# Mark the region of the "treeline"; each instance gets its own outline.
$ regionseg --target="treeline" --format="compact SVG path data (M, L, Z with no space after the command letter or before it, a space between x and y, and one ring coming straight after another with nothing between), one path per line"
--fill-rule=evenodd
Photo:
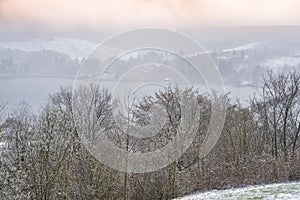
M153 199L169 199L198 191L236 187L248 185L286 181L300 180L300 75L294 72L277 75L270 72L264 80L259 94L250 99L248 106L243 106L238 100L232 101L227 95L216 97L225 101L227 107L225 123L220 137L214 149L204 158L200 157L201 145L205 138L210 121L212 102L213 97L198 92L193 89L182 90L171 88L158 92L152 96L147 96L129 109L130 115L120 117L119 121L130 122L142 127L149 124L151 117L150 108L154 105L159 105L167 110L167 119L158 133L153 137L145 139L130 137L117 125L113 115L111 94L98 86L87 86L75 91L78 95L76 100L83 100L82 107L74 107L73 89L69 87L62 88L57 93L50 95L48 101L37 115L32 114L29 106L23 103L7 116L2 115L0 129L1 136L0 169L0 199ZM141 152L154 151L165 145L178 133L178 129L181 118L180 99L182 94L195 97L200 115L196 132L196 136L192 144L181 158L159 171L138 174L121 172L110 168L104 165L92 156L82 143L80 136L80 128L77 123L86 119L92 119L119 148L132 152ZM74 118L76 112L75 108L82 108L83 119ZM0 113L5 108L4 101L0 106Z

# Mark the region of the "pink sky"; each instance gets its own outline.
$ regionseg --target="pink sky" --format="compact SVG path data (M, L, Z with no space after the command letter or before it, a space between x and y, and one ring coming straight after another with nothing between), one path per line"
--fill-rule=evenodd
M74 28L75 26L99 27L121 28L144 26L181 27L220 26L237 26L260 25L300 25L300 0L0 0L0 26L21 26L26 24L44 26L45 28L62 29Z

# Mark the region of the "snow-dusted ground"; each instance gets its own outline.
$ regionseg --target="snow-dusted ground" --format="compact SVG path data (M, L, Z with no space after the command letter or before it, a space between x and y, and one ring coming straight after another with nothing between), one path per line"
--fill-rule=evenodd
M287 183L273 184L257 186L251 186L243 188L232 189L224 190L215 190L207 192L192 195L180 198L177 200L211 200L209 199L218 200L248 200L253 199L276 200L300 200L300 182L290 182L292 183Z

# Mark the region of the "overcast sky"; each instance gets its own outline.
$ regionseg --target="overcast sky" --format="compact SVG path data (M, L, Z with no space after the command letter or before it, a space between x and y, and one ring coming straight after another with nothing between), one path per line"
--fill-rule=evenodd
M300 0L0 0L0 26L1 30L13 30L36 29L66 31L73 29L83 28L102 29L120 29L133 28L147 26L157 26L169 28L190 28L223 26L280 25L300 25Z

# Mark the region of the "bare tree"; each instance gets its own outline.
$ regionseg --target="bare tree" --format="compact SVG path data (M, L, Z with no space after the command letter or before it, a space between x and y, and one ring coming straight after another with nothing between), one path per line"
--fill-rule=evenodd
M253 108L257 111L259 117L263 125L266 137L270 136L272 141L272 152L275 157L279 157L279 153L283 153L286 158L289 153L294 154L298 144L297 143L299 136L300 123L299 118L300 118L299 113L300 80L300 76L295 72L291 72L287 74L282 74L276 75L272 72L269 72L268 76L264 79L264 83L262 87L262 92L259 98L254 100L253 104Z

